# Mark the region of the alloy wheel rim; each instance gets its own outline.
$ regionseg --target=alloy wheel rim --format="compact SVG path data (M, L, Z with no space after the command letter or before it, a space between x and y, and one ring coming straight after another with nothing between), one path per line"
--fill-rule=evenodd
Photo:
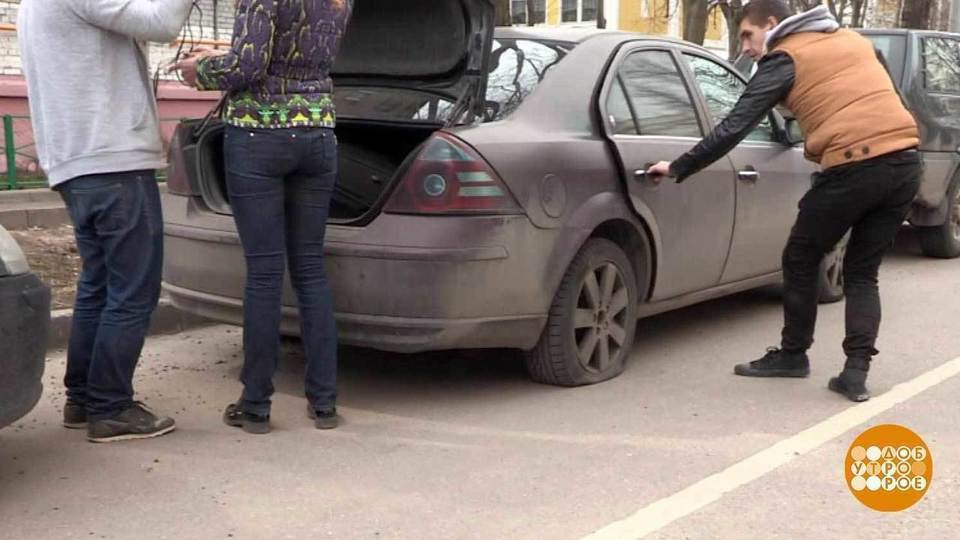
M576 344L578 361L583 369L592 373L602 373L615 363L623 352L627 336L626 322L628 311L629 293L623 274L617 266L609 262L603 262L593 267L581 280L574 320L574 340Z

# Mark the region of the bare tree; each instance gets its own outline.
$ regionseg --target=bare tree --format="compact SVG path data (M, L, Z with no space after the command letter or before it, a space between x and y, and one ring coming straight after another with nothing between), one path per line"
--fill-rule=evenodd
M728 54L731 61L735 60L740 54L740 44L739 27L738 22L745 6L747 2L743 0L712 0L713 4L720 9L724 16L728 31Z
M864 25L868 4L868 0L827 0L827 6L836 19L842 26L861 27Z
M708 18L710 7L708 0L683 0L682 4L683 8L683 39L703 46L706 35Z
M798 12L805 11L812 9L823 4L822 0L789 0L789 4L791 8L794 12Z
M937 3L933 0L904 0L900 21L900 27L914 29L927 29L931 27L932 17Z
M495 9L495 24L498 26L511 26L512 24L510 9L511 0L496 0Z

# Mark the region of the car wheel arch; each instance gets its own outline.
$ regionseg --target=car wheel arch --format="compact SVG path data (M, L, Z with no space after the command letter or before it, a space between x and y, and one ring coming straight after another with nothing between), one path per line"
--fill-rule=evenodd
M587 232L565 258L562 265L564 269L570 264L576 254L590 238L605 238L612 241L624 250L633 263L638 282L639 297L645 302L654 288L659 261L657 256L661 253L658 230L652 213L640 200L632 201L633 209L623 193L607 191L592 197L579 206L568 221L570 227ZM559 280L555 285L559 288Z

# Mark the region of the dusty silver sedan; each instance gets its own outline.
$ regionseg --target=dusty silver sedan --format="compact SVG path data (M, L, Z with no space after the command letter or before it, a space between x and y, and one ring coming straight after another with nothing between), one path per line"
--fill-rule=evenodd
M529 373L536 381L569 386L600 382L620 374L634 340L637 318L781 281L781 253L812 170L797 147L786 142L783 119L775 112L727 157L682 184L654 182L643 174L649 163L674 158L691 147L732 108L746 84L731 66L706 50L681 42L622 33L500 29L494 35L489 1L459 0L446 12L413 17L386 1L355 14L336 71L341 173L328 230L328 265L342 343L402 352L464 348L513 348L525 350ZM166 245L165 288L177 307L232 324L241 322L244 261L224 185L220 139L216 132L194 141L187 123L173 142L168 194L165 198ZM842 294L839 255L824 263L823 296L835 300ZM284 332L299 332L295 296L286 288ZM430 28L449 29L440 36Z

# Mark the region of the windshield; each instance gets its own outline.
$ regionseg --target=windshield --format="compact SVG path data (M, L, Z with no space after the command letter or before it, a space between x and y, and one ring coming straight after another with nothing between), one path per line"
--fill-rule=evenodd
M542 41L523 39L498 39L493 42L487 85L484 123L502 120L518 108L524 100L544 78L551 68L560 62L573 47L573 43ZM418 122L444 124L449 121L455 103L447 97L417 90L373 87L338 87L335 93L337 112L339 117L371 120Z
M902 82L905 66L906 42L906 36L898 35L869 34L865 36L873 43L874 47L881 52L890 70L891 74L899 87Z

